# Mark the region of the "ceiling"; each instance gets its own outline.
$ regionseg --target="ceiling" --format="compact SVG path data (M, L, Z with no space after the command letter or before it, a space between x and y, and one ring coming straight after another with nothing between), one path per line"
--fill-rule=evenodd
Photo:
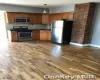
M47 6L47 8L52 7L56 7L64 5L73 4L80 3L93 2L100 2L100 0L0 0L1 5L2 4L6 4L19 5L25 6L38 7L44 7L43 3L44 4L47 4L46 8Z

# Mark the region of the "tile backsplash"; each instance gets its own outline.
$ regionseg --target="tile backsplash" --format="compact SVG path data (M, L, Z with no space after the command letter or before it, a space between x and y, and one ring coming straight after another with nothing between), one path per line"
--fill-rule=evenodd
M6 24L6 28L7 30L12 29L13 29L13 26L24 26L22 27L26 26L30 29L50 29L51 28L50 25L46 25L38 24L31 25L33 24Z

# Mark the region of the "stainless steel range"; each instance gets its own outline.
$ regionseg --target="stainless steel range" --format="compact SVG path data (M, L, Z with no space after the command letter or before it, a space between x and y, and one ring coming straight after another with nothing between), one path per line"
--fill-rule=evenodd
M32 32L18 32L19 41L28 40L32 40Z
M32 30L29 30L28 27L18 26L16 26L12 28L18 32L18 40L21 41L32 40Z

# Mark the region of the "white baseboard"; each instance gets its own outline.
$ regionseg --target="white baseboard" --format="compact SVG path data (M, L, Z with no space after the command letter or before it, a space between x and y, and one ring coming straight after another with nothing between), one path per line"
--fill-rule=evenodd
M70 42L70 44L78 46L83 46L83 44L76 43L72 42Z
M71 42L70 43L70 44L80 46L90 46L90 44L82 44Z
M91 45L89 46L94 47L100 48L100 46L98 45L91 44Z
M83 44L83 46L91 46L91 44Z
M83 47L86 46L88 46L100 48L100 46L99 45L89 44L82 44L71 42L70 43L70 44Z

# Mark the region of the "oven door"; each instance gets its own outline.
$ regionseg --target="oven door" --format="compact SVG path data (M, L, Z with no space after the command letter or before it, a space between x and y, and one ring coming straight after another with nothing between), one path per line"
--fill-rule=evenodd
M32 32L18 32L19 40L19 41L22 40L32 40Z

